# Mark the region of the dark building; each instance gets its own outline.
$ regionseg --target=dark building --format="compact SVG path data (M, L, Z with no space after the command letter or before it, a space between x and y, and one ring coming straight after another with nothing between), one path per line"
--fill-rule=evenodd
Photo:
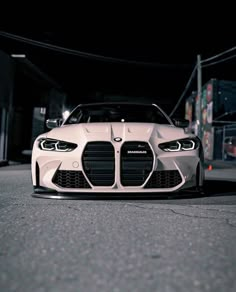
M60 86L33 64L23 55L16 55L10 56L1 51L0 52L0 140L0 159L1 163L7 163L9 160L22 162L30 160L30 151L32 148L32 144L36 136L37 136L45 131L45 120L48 116L53 117L58 117L62 116L66 99L66 94L61 90Z

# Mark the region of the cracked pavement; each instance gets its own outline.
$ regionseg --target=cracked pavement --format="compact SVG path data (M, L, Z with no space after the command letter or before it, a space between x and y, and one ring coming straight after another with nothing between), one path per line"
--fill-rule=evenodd
M236 228L236 183L223 181L211 181L206 183L206 195L199 197L185 193L176 197L132 197L104 198L84 197L79 200L60 200L38 199L31 197L32 187L29 167L0 167L0 291L119 291L221 291L236 291Z

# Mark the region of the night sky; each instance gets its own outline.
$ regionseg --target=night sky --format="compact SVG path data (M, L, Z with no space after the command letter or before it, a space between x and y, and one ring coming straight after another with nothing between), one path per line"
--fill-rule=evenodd
M164 106L165 110L170 112L182 93L196 63L197 54L201 54L203 60L236 45L236 38L232 35L219 33L213 35L209 30L198 34L190 33L186 30L175 33L166 30L149 38L131 38L127 40L118 37L105 40L98 37L83 39L78 32L23 32L6 30L12 33L35 40L87 53L95 54L101 56L121 59L125 62L104 60L94 57L82 57L59 52L8 39L0 36L1 49L9 53L25 53L28 59L51 77L74 99L78 96L90 96L98 94L134 96L151 98ZM231 80L236 80L236 57L220 64L204 68L202 72L202 78L203 84L212 78ZM186 97L193 91L197 91L197 79L195 76ZM226 57L236 54L236 50L225 56ZM136 64L128 61L138 62Z

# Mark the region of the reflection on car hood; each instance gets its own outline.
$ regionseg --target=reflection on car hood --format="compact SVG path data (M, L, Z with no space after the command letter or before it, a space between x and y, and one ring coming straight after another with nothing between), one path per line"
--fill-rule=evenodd
M122 138L122 140L148 140L155 130L158 138L169 140L180 139L189 136L185 134L183 129L176 127L172 125L163 125L148 123L85 123L83 124L79 124L65 125L59 128L52 129L47 135L48 138L59 139L64 140L69 142L78 141L81 139L92 140L104 140L108 141L118 137Z

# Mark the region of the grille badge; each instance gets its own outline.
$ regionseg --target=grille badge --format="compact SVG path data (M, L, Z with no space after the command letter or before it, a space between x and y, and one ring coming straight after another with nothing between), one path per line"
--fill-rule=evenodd
M114 141L119 142L123 141L122 140L122 138L118 137L114 138Z

